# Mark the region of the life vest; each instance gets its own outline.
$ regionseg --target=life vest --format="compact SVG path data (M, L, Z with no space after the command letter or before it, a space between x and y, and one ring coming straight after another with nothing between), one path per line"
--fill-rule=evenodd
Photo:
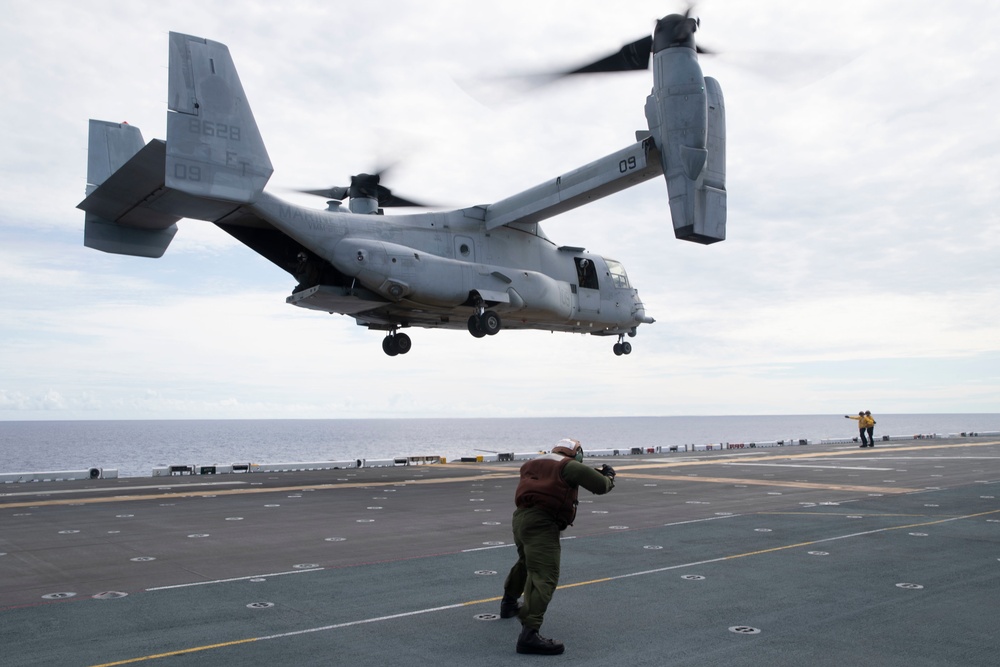
M518 508L538 507L549 513L557 522L561 530L572 524L575 518L578 504L578 487L569 484L562 475L565 468L574 458L550 454L527 462L520 468L520 481L515 493L515 503Z

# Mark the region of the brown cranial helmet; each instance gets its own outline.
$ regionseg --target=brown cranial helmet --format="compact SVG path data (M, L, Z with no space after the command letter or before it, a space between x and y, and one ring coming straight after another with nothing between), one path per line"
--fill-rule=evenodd
M579 460L583 458L583 449L581 444L578 440L567 438L558 441L551 451L555 453Z

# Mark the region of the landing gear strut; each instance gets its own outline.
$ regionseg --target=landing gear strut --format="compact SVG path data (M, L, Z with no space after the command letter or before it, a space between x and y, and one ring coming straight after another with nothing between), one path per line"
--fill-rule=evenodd
M613 349L615 355L618 356L627 355L631 353L632 347L630 343L624 340L624 334L620 334L618 342L614 344Z
M383 339L382 346L384 353L391 357L408 353L412 347L412 342L409 336L404 333L397 333L394 329Z
M468 321L468 331L475 337L480 338L487 335L495 335L501 329L501 320L497 312L486 310L475 314L471 315Z

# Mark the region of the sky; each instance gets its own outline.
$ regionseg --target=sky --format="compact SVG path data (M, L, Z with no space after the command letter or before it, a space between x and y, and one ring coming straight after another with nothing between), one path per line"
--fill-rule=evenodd
M476 340L465 331L410 330L413 351L391 359L381 351L382 334L358 326L353 319L285 305L295 280L209 223L185 219L164 258L154 260L101 253L82 247L88 118L127 122L140 128L146 141L165 137L168 31L188 33L228 44L275 169L267 191L321 209L325 203L291 190L345 183L349 175L392 165L390 185L397 194L460 207L494 202L625 147L645 125L643 107L652 72L585 78L530 91L487 85L501 75L572 68L651 32L657 17L684 9L682 2L512 1L502 3L294 0L283 3L165 0L159 3L8 0L0 34L0 420L475 417L798 414L1000 412L1000 123L1000 5L990 0L845 0L833 2L706 0L697 6L699 43L720 53L701 57L703 71L721 82L727 109L728 240L708 247L676 240L670 224L665 182L658 178L542 223L549 238L622 261L654 324L640 326L631 356L615 357L611 338L559 333L511 331Z

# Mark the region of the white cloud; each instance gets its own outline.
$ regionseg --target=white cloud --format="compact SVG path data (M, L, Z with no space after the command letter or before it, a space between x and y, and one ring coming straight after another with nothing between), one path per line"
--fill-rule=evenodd
M650 83L643 73L554 86L490 107L468 96L458 83L486 74L575 65L641 35L667 7L647 1L611 11L601 2L502 3L485 6L462 2L292 3L279 9L268 3L174 2L157 5L15 1L0 32L1 69L0 161L0 418L464 416L604 414L838 413L859 394L900 411L995 411L1000 392L1000 282L998 278L1000 138L995 128L999 11L989 1L955 3L942 21L940 5L924 1L752 4L720 0L700 4L702 42L728 54L702 63L726 91L728 132L729 240L706 248L673 240L663 181L648 183L545 223L549 237L622 260L657 324L641 327L630 357L613 357L610 339L519 331L475 341L464 331L413 330L414 351L390 360L379 349L380 334L356 326L350 318L303 311L283 303L294 280L207 223L185 220L165 258L148 260L107 255L81 247L87 117L127 121L141 128L146 140L165 137L167 31L194 33L229 44L276 170L270 186L283 197L286 188L340 184L351 174L393 163L392 187L403 194L460 206L503 198L631 143ZM791 87L750 73L737 65L792 62L795 76L812 67L808 58L739 55L780 50L846 55L840 68Z

